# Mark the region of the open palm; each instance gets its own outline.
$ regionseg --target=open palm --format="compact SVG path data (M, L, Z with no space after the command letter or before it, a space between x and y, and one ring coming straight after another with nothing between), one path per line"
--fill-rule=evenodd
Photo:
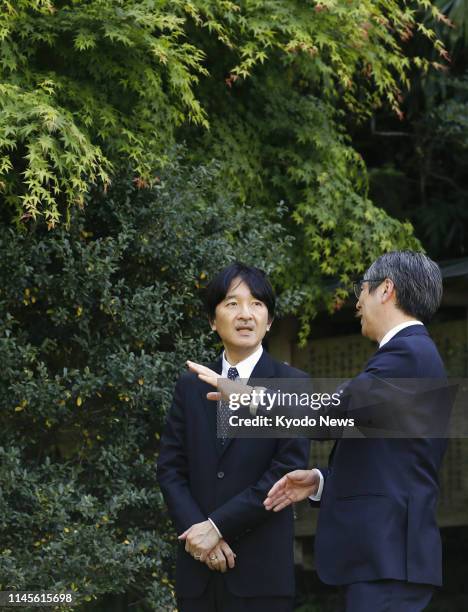
M287 474L274 484L268 493L267 497L264 502L265 508L276 512L284 508L293 503L306 499L311 495L316 494L320 481L320 477L317 470L295 470Z

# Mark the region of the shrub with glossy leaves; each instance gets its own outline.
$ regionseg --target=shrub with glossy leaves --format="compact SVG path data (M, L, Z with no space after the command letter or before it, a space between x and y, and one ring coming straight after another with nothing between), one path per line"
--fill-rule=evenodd
M235 205L228 193L217 194L217 166L189 167L175 159L150 190L123 177L116 181L109 193L94 192L85 215L76 208L70 228L47 231L43 223L20 233L5 225L0 227L0 364L1 425L0 430L0 589L47 590L75 589L81 602L109 593L126 592L131 602L139 601L148 610L162 610L173 604L168 572L172 561L174 537L155 478L158 440L175 381L187 358L206 360L215 348L200 302L200 288L211 273L235 258L267 267L281 265L289 239L282 230L251 209ZM269 254L274 246L274 263Z

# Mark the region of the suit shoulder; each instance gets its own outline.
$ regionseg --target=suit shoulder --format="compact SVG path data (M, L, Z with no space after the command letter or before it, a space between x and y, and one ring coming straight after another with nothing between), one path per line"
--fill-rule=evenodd
M279 377L292 378L310 378L310 374L304 371L294 367L290 365L285 362L274 360L278 370Z
M379 351L384 352L400 351L410 353L427 352L431 353L434 352L438 353L437 346L431 336L425 334L423 335L418 335L402 336L393 338Z
M429 335L413 335L393 338L380 349L375 354L368 362L366 370L370 372L374 371L384 376L396 378L400 377L427 376L444 376L444 367L436 346Z
M197 374L191 371L188 370L181 372L176 382L176 387L180 387L191 386L195 384L199 381Z
M400 337L396 338L393 338L376 351L370 359L368 363L370 364L397 359L403 359L411 361L415 359L418 349L407 337Z

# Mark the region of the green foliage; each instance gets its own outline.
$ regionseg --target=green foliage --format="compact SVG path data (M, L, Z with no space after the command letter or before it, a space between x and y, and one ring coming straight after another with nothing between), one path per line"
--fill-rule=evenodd
M446 53L431 28L415 19L414 7L439 19L439 11L426 0L406 5L396 1L330 0L319 2L296 0L231 1L185 0L150 2L114 0L8 3L0 18L0 65L3 78L0 120L0 177L6 203L16 208L16 218L27 222L43 214L50 229L76 204L83 207L89 189L100 182L106 190L114 174L128 166L141 185L153 185L155 168L165 162L170 143L185 140L196 164L215 158L224 162L219 190L227 186L241 201L266 212L269 219L278 224L276 202L284 201L289 214L282 221L297 238L290 260L295 265L276 266L278 286L303 299L296 311L303 318L302 340L308 332L307 323L323 303L331 308L345 293L344 287L331 295L321 285L322 277L338 277L344 286L382 251L415 244L409 225L398 225L373 206L367 196L366 169L350 144L346 128L349 118L361 119L382 103L399 113L400 89L408 85L408 76L416 67L426 69L430 63L417 54L410 58L404 54L404 42L417 28L438 54Z
M364 151L370 170L371 198L392 216L410 219L414 227L416 236L421 240L431 256L437 259L446 259L467 256L468 212L466 205L468 186L466 173L468 136L468 58L466 40L466 3L441 1L437 3L447 16L441 23L427 22L428 27L434 27L451 52L451 63L425 76L415 75L412 88L404 101L405 119L397 127L392 117L380 112L374 125L378 127L370 133L361 133L355 143ZM426 44L420 37L415 37L408 51L413 55L419 54Z
M367 195L366 169L360 157L351 146L343 126L346 113L341 109L335 110L331 102L318 95L315 85L297 70L289 71L283 68L279 60L257 70L251 81L230 87L208 85L212 107L212 130L195 141L200 158L205 150L213 151L214 157L226 161L223 167L226 182L236 189L242 200L254 203L274 218L271 203L280 200L287 204L289 214L284 223L296 240L287 266L279 269L276 276L277 286L293 288L303 299L294 311L302 320L301 340L305 340L310 330L310 322L319 307L337 308L349 289L352 278L363 272L368 264L383 252L397 248L419 247L409 224L397 222L373 205ZM336 291L330 291L327 284L332 279L341 283Z
M15 207L19 216L23 212L32 217L43 214L52 228L57 222L65 207L83 203L84 196L93 182L108 183L110 170L125 160L146 182L163 157L174 127L186 119L207 126L205 115L192 91L198 75L205 72L200 51L184 39L184 21L168 6L182 3L105 0L59 2L24 0L16 3L6 3L0 15L0 68L1 72L0 171L7 203Z
M468 184L466 174L466 167L468 163L468 77L461 79L444 79L444 96L415 123L417 137L416 148L421 188L419 206L414 207L412 214L423 239L434 255L439 258L466 255L468 231L468 211L466 204L468 193Z
M164 159L166 147L175 138L174 129L188 123L216 129L217 114L210 104L212 96L197 89L200 76L209 77L213 90L254 78L262 64L269 67L264 78L280 77L290 84L294 94L300 81L333 105L340 100L353 112L365 112L384 100L397 111L400 85L406 83L411 63L402 51L402 41L416 26L413 9L389 0L328 0L320 2L266 0L241 2L202 0L145 1L135 0L26 0L5 4L0 17L0 64L3 118L0 123L0 173L7 202L16 208L18 216L43 214L53 228L64 208L82 202L88 186L97 180L107 184L111 170L130 161L134 173L151 182L153 169ZM440 45L432 31L418 24L440 52ZM436 14L436 9L426 0L413 3ZM239 118L243 125L248 113L246 108ZM420 57L412 61L424 64Z
M26 91L13 84L0 85L0 148L7 153L0 158L1 172L4 178L0 186L4 190L6 202L16 205L23 219L36 218L38 210L44 207L49 227L53 227L59 216L57 200L61 196L68 204L75 203L82 205L90 184L99 179L103 184L109 183L108 172L110 165L97 146L92 144L87 136L76 124L70 112L54 106L50 98L54 91L53 81L42 81L34 91ZM22 150L23 160L15 159L10 152L15 152Z
M464 0L436 0L436 5L444 16L446 16L445 25L449 24L451 29L446 29L439 28L441 34L447 41L449 48L453 50L460 45L461 41L465 46L468 41L468 6Z
M3 3L0 19L0 185L3 207L0 228L0 398L2 424L0 435L1 588L76 590L82 602L124 590L132 603L157 612L174 604L169 578L174 539L154 476L158 439L175 380L188 357L205 361L213 347L198 296L207 276L236 257L266 269L281 292L281 312L296 312L302 319L302 340L319 305L338 308L352 277L385 249L417 245L408 224L395 222L368 200L366 168L349 141L348 128L383 104L398 114L401 93L414 69L425 71L445 51L423 15L440 16L428 0L408 4L392 0L219 0L18 0ZM417 29L435 53L428 62L421 53L405 56L405 42ZM172 158L172 144L186 141L191 164Z
M0 589L74 589L81 603L108 593L127 592L131 601L158 612L173 604L168 573L171 567L174 537L155 477L158 440L175 381L188 357L204 361L214 345L198 294L208 275L235 257L265 265L273 243L277 262L282 263L289 240L281 228L247 207L239 208L227 192L217 195L217 166L189 167L176 160L168 165L152 189L139 189L126 178L117 179L107 194L95 189L85 212L73 209L69 232L63 226L49 233L41 223L20 234L3 224L0 228L1 267L0 272L0 404L2 408L0 434Z

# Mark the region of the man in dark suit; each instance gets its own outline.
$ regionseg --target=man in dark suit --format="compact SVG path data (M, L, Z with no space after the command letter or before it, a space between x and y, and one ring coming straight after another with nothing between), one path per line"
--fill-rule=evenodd
M302 439L230 439L226 437L227 405L221 401L217 407L206 398L210 387L193 373L187 371L177 382L173 402L162 437L158 465L158 481L179 536L176 576L176 592L180 612L291 612L293 605L294 587L293 518L292 507L276 514L270 513L264 507L263 500L274 483L289 471L307 467L310 442ZM263 271L240 264L233 264L220 272L207 287L205 300L211 328L219 334L224 346L223 356L209 368L217 374L231 379L308 377L304 373L274 359L262 348L262 341L273 320L276 297Z
M441 542L436 520L436 507L439 490L438 476L446 446L445 438L341 439L335 443L327 469L297 470L280 479L272 488L265 502L266 509L283 511L290 503L309 497L321 503L315 544L316 566L319 577L330 585L342 585L346 612L420 612L429 603L435 586L441 585ZM369 381L395 379L445 379L445 371L441 358L423 323L428 321L438 308L442 295L442 278L438 266L422 253L404 251L385 254L375 261L355 286L357 315L361 321L362 334L380 345L361 374L350 382L346 390L350 398L354 388L361 388Z

